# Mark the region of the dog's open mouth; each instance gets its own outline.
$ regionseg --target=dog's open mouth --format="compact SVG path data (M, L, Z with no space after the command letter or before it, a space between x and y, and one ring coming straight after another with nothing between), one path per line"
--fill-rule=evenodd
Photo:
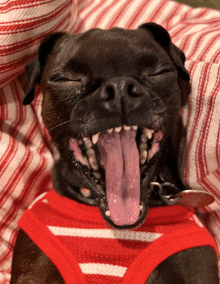
M163 134L161 130L151 130L144 127L140 128L137 126L123 126L109 129L102 133L95 134L90 138L85 138L79 141L77 139L71 138L69 142L69 148L73 153L75 159L88 171L97 179L106 191L107 203L105 214L116 226L131 226L136 223L140 215L143 206L140 200L141 177L145 170L149 162L159 150ZM86 189L81 189L81 194L89 198L91 192Z

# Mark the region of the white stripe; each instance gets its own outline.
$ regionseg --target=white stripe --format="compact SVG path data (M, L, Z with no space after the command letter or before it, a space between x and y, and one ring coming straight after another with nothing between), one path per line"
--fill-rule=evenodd
M200 219L199 219L194 213L193 218L197 225L201 227L202 229L204 226Z
M31 209L37 201L38 201L44 197L47 193L48 192L45 192L41 194L37 197L35 199L28 208L29 209Z
M128 268L120 266L114 265L105 264L95 263L81 263L79 265L81 269L84 274L93 274L109 276L123 277L127 269Z
M49 230L55 235L69 236L80 237L99 238L110 239L133 240L136 241L151 242L162 236L164 234L159 233L143 232L138 232L127 230L102 229L86 229L72 228L60 227L52 226L48 226Z

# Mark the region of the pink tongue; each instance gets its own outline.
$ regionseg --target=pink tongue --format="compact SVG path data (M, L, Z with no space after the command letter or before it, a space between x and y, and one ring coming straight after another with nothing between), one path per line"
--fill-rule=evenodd
M100 136L98 143L100 150L102 163L105 168L106 187L108 204L111 218L114 223L119 226L134 224L138 219L140 211L140 181L139 158L139 153L136 144L135 137L136 133L132 130L128 131L123 131L119 133L104 134Z

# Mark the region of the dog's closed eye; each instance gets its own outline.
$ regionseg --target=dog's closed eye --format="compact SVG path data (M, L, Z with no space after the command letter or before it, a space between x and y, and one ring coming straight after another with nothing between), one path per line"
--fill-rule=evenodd
M168 73L173 73L176 71L169 68L163 68L165 69L157 70L149 74L149 77L153 77L162 75L166 75Z
M80 78L72 78L71 76L65 75L67 76L59 75L55 74L57 75L53 75L50 77L50 81L55 82L59 82L59 83L71 81L74 82L82 82L82 79Z

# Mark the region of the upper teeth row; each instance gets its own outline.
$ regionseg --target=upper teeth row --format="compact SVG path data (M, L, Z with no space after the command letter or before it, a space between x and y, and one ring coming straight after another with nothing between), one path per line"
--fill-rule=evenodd
M92 136L92 141L88 138L84 138L84 141L86 149L87 155L89 162L89 163L93 170L98 170L99 167L96 159L95 152L92 148L92 143L95 144L97 143L99 136L100 133L98 133ZM146 162L147 156L147 140L152 138L152 136L154 132L154 130L146 129L148 128L143 128L143 131L141 137L141 142L139 146L140 154L140 163L143 164ZM131 129L132 128L133 130L137 130L138 126L123 126L123 129L127 131ZM122 127L118 127L116 128L107 130L108 133L110 133L114 130L116 132L117 132L121 131Z
M112 133L113 131L113 130L117 133L119 133L122 129L122 127L125 131L129 131L130 129L137 130L138 128L138 126L137 125L129 126L124 125L119 127L108 129L107 131L108 133Z
M113 132L113 130L117 133L119 133L123 128L126 131L130 131L128 130L132 129L136 131L138 128L138 126L137 125L129 126L124 125L119 127L109 129L108 128L107 133L109 133L109 134ZM155 131L144 127L143 129L145 134L148 139L151 139L152 137L152 135L154 132ZM92 140L93 144L96 144L98 140L100 133L99 131L99 133L92 135ZM88 140L88 137L86 137L82 139L85 141Z

